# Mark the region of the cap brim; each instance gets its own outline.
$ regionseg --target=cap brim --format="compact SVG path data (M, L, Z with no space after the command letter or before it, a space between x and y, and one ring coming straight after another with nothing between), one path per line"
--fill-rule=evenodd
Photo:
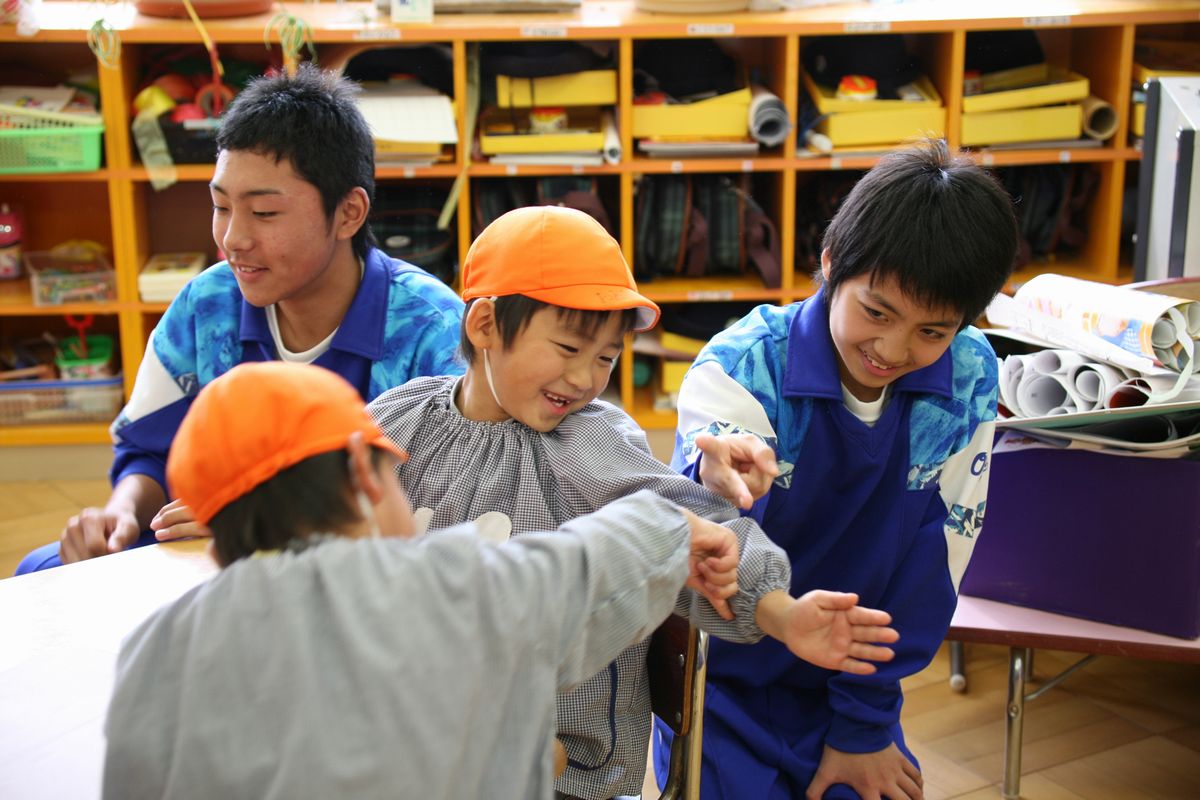
M398 458L401 463L407 462L409 458L409 454L397 445L381 432L377 437L370 441L370 444L391 453Z
M621 311L635 308L638 312L633 332L642 332L655 327L660 315L660 310L657 305L637 292L625 286L601 285L575 285L568 287L562 287L537 291L523 291L521 294L542 302L563 307L591 311Z

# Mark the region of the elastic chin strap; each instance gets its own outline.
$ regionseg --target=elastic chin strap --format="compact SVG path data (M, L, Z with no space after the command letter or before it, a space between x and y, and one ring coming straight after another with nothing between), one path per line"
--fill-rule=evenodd
M485 376L492 396L498 407L504 411L504 407L498 396L494 386L492 371L490 365L489 355L487 349L482 349L482 354Z
M361 488L356 491L356 498L362 519L368 523L370 531L370 538L380 538L381 534L374 508L367 495Z

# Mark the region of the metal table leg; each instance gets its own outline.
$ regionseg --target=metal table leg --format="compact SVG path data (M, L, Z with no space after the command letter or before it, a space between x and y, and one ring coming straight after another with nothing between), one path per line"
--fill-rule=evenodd
M1020 792L1021 762L1021 750L1024 716L1026 669L1032 651L1028 648L1011 647L1010 652L1009 680L1007 706L1006 735L1004 757L1004 774L1002 788L1002 797L1006 800L1019 800Z
M965 673L965 644L960 641L950 641L949 646L950 670L949 686L952 690L959 693L965 692L967 685Z

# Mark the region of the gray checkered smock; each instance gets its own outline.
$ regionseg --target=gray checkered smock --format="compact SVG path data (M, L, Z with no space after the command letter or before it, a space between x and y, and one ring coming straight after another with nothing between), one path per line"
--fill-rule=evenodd
M599 400L566 417L554 431L542 434L513 419L498 423L470 421L461 415L452 399L459 377L419 378L380 396L367 407L386 433L411 456L397 472L419 518L431 531L471 520L495 538L557 528L561 524L642 489L649 489L704 517L726 524L737 536L740 545L739 594L730 602L737 619L723 621L707 602L687 590L680 593L675 611L712 634L731 641L754 642L763 636L753 617L759 599L769 591L790 589L790 564L783 553L752 520L740 517L735 507L686 477L677 474L652 455L643 433L627 414ZM568 750L568 769L555 785L559 791L590 800L640 793L650 732L650 699L646 666L647 640L624 651L608 668L558 699L557 732Z

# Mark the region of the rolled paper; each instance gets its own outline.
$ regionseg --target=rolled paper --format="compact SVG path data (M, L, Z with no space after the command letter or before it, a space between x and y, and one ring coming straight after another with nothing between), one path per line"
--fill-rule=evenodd
M1088 96L1081 103L1081 107L1083 119L1083 131L1088 137L1102 141L1109 139L1115 134L1117 127L1117 116L1115 110L1109 103L1095 96Z
M783 143L792 126L786 108L780 98L761 85L752 85L752 97L749 109L749 127L750 135L763 146L772 147Z

